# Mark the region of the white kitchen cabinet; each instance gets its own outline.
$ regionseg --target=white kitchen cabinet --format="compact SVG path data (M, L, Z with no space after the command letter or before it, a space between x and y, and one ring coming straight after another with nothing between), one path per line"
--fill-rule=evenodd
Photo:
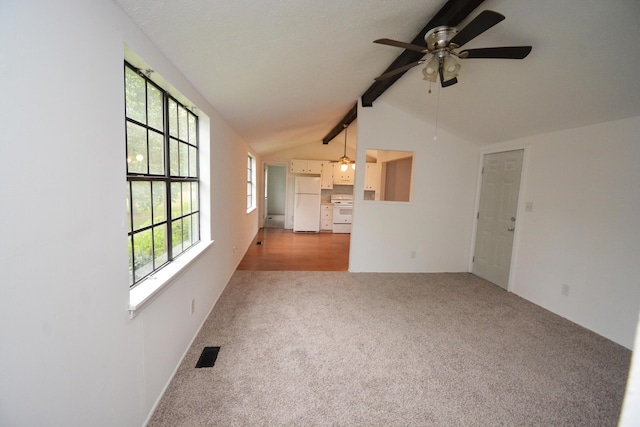
M333 227L333 204L329 203L321 203L320 224L320 231L332 231Z
M322 161L316 160L302 160L292 159L290 162L290 172L293 174L315 174L320 175L322 170Z
M365 178L365 183L364 190L373 191L378 191L380 184L380 168L378 163L366 163Z
M353 185L354 183L355 171L352 167L352 165L349 165L346 171L342 171L340 163L334 163L333 176L333 183L340 185Z
M323 161L321 171L321 189L333 189L333 163L327 161Z

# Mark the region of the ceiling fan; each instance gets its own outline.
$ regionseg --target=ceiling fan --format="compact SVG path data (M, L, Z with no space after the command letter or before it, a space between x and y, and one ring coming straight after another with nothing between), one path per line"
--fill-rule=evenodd
M482 58L507 59L523 59L531 52L532 46L519 46L480 48L457 51L462 46L505 19L504 15L490 10L486 10L482 12L461 30L450 26L438 26L427 32L424 38L427 47L389 39L378 39L373 42L388 45L422 53L429 56L387 72L375 78L376 81L384 80L408 70L418 65L426 64L423 70L424 80L434 83L439 75L442 87L447 87L456 84L458 72L461 67L455 58L461 59Z
M347 132L348 124L343 124L345 138L344 139L344 151L343 155L340 159L336 161L332 161L331 163L339 163L342 171L347 171L347 170L350 164L353 169L355 169L355 161L350 159L346 154L347 136Z

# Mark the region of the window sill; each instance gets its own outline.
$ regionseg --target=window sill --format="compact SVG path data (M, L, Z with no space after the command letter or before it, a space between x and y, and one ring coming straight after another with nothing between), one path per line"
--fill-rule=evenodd
M255 209L256 211L256 207L254 207L256 206L252 207L246 210L247 215L248 214L254 211Z
M169 264L145 280L134 288L130 290L129 315L132 318L164 288L177 278L203 253L215 242L213 241L199 243L182 254Z

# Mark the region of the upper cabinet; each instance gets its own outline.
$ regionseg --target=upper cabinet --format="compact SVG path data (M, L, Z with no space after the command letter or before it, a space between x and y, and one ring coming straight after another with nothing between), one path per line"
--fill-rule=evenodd
M364 190L369 191L378 191L380 182L380 168L378 163L370 163L366 163L365 179L365 183Z
M341 164L325 160L308 160L292 159L290 162L290 174L305 174L320 175L321 179L321 189L333 189L333 185L354 185L355 171L350 164L346 171L342 171Z
M321 189L333 189L333 164L329 161L322 161L321 178Z
M322 161L316 160L298 160L292 159L290 163L290 172L293 174L315 174L320 175L322 171Z
M355 170L349 165L345 171L342 170L340 163L334 163L333 166L334 167L333 172L333 183L339 185L354 185Z

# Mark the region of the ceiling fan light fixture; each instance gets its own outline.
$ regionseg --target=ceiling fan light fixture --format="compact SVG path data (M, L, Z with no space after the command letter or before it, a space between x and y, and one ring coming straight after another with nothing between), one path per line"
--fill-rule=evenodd
M347 124L343 124L344 128L345 139L344 140L344 153L342 157L338 160L340 167L343 172L347 171L350 164L351 164L353 169L355 169L355 162L352 162L350 158L346 156L347 134L347 129L348 125Z
M451 57L447 57L444 62L444 68L447 73L457 73L457 71L462 67Z
M427 81L435 82L438 74L439 65L438 60L434 55L430 60L427 61L427 65L423 68L422 72L424 77L422 78Z
M355 170L355 163L352 163L351 159L345 155L344 154L339 160L341 171L345 172L348 168L350 163Z
M444 58L443 63L443 68L444 80L446 81L451 79L457 77L459 71L461 67L460 64L451 56L449 55Z

